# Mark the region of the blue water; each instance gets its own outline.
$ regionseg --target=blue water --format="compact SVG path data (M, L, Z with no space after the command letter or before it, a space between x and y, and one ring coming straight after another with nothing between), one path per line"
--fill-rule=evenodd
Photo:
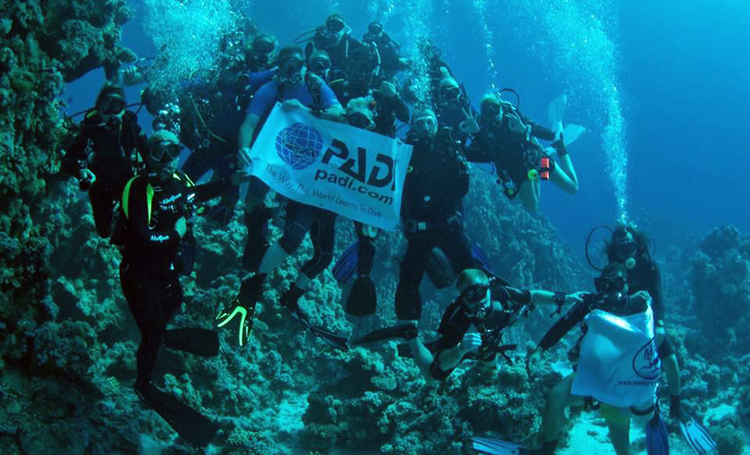
M332 10L342 13L354 30L353 35L359 39L370 19L381 19L387 30L408 52L416 37L428 35L443 51L444 58L476 101L489 86L513 87L521 94L523 113L546 124L548 102L565 91L570 98L566 121L582 124L590 129L570 150L580 181L580 193L572 197L549 185L543 189L541 209L580 255L589 227L613 221L624 214L650 232L659 245L679 244L692 234L701 235L718 224L731 223L746 231L750 229L745 177L749 116L746 110L750 92L750 30L750 4L743 0L718 0L708 8L705 2L685 1L520 0L512 3L499 0L367 0L361 3L326 0L278 2L259 0L246 2L246 10L264 31L276 35L282 44L291 43L295 35L321 24ZM138 16L124 28L123 43L143 57L156 55L152 39L145 31L144 1L133 2ZM104 77L99 70L69 85L65 98L73 97L67 112L89 108ZM147 0L146 4L175 6L179 1ZM130 88L128 94L134 102L140 88ZM146 127L150 120L143 115L141 123Z

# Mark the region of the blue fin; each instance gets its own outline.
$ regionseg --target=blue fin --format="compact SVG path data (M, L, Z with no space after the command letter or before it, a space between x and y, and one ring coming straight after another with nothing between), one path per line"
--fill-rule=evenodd
M484 269L488 272L494 275L494 272L484 252L479 245L473 245L471 248L472 255L474 259L481 263Z
M717 448L717 444L705 428L692 417L688 421L679 421L680 429L686 441L696 453L701 454L709 453Z
M332 273L335 279L341 284L347 283L353 276L356 273L358 265L358 249L359 243L357 240L345 250L340 256L332 269Z
M523 453L524 449L522 446L516 444L487 438L475 437L472 440L472 448L482 454L489 455L518 455Z
M669 442L668 431L665 423L661 416L661 413L657 410L653 418L646 424L646 449L648 455L669 455Z

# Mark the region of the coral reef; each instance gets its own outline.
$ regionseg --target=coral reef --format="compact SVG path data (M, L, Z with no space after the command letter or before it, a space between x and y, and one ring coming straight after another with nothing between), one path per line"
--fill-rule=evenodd
M0 8L0 220L0 441L5 453L177 454L196 453L159 418L140 404L132 390L138 334L119 286L117 249L96 236L88 202L81 198L76 185L57 176L61 151L69 134L56 99L66 83L99 66L112 75L121 62L134 61L134 54L119 44L120 26L133 15L123 0L31 1L6 2ZM495 365L465 364L439 386L426 386L411 360L396 356L393 342L370 350L357 348L345 353L330 349L290 318L277 302L292 283L302 262L313 253L308 240L294 257L269 278L249 344L240 350L231 331L222 331L221 356L209 360L162 350L155 375L157 384L218 421L223 431L214 453L302 454L313 453L466 454L468 437L479 433L527 443L538 426L545 391L560 378L557 365L564 357L564 346L554 352L542 374L529 381L520 359ZM750 243L733 228L724 228L711 232L694 255L690 271L670 271L665 279L668 289L686 289L687 276L691 277L694 296L685 296L696 317L669 316L675 347L684 366L686 404L716 429L722 453L735 453L743 443L741 425L750 425L750 368L746 351L750 288ZM482 247L497 273L518 286L570 291L590 289L590 278L545 218L528 214L505 198L489 176L475 170L465 218L471 239ZM211 327L217 309L236 292L242 275L239 267L245 232L239 209L235 218L225 230L201 219L194 228L199 247L196 271L183 279L185 302L173 325ZM378 257L373 276L378 285L379 307L376 315L362 320L347 319L340 302L346 294L326 271L299 302L316 323L352 336L392 323L399 258L405 246L399 233L382 233L377 243ZM426 280L422 287L425 306L420 326L424 338L432 339L443 311L455 294L451 289L436 292ZM537 309L529 318L508 332L508 340L526 348L551 324L547 313ZM340 222L337 243L339 252L355 238L350 222ZM718 349L742 355L711 357Z

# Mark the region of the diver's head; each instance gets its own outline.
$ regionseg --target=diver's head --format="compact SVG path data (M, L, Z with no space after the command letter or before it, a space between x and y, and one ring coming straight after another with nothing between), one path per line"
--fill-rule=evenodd
M327 18L324 27L324 35L325 41L328 46L335 46L339 44L345 35L351 32L351 28L347 25L342 16L337 13L333 13Z
M499 96L493 93L488 93L482 98L480 106L481 121L486 122L499 119L502 117L502 104Z
M278 54L277 62L278 70L276 77L278 81L285 84L290 87L296 87L303 83L305 71L304 56L304 52L300 46L293 45L281 48Z
M351 99L347 104L346 115L347 122L352 126L357 128L371 130L375 128L374 114L371 108L373 101L373 97L367 97Z
M383 24L377 21L372 21L368 26L368 34L373 38L379 38L382 36L383 32Z
M411 132L418 137L423 138L431 138L436 135L438 126L437 117L434 111L428 108L423 108L416 111L413 116Z
M364 81L369 83L375 74L378 68L378 56L376 48L371 43L364 43L352 52L350 57L351 65L350 63L351 72L350 77L356 81Z
M488 276L482 271L478 269L465 269L458 277L456 281L456 287L460 293L461 301L469 314L477 314L480 310L488 308L491 302L491 296Z
M307 60L307 66L308 70L320 77L326 80L331 67L331 59L327 51L316 49L310 55Z
M161 179L165 180L171 177L177 169L180 154L182 150L178 137L172 132L168 130L159 130L151 135L149 139L149 152L146 158L146 162L149 169L158 175Z
M246 57L248 62L257 66L270 67L274 59L278 44L277 40L273 36L266 34L258 34L253 40L248 49Z
M439 84L439 100L442 105L453 106L458 105L461 93L460 92L460 87L455 78L449 76L442 79Z
M620 223L613 232L611 243L607 247L607 253L610 261L616 261L625 264L629 269L634 267L640 251L645 248L646 242L645 235L641 233L631 224Z
M621 293L626 294L628 289L627 276L627 269L624 264L615 262L606 265L600 277L595 278L594 282L597 292L601 293L610 294Z
M126 107L125 92L122 85L111 82L106 82L101 89L96 99L96 109L107 127L114 128L119 126Z

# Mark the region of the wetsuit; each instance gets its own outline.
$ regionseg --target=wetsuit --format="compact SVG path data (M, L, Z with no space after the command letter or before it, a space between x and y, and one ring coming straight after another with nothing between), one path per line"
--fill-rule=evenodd
M137 162L137 152L144 156L148 151L148 141L137 122L136 114L126 110L118 126L113 128L106 125L97 111L90 111L81 124L81 131L67 150L62 160L62 170L77 178L81 169L89 168L97 178L88 190L97 232L103 238L109 237L112 232L114 205L119 199L125 184L134 175Z
M437 380L443 380L449 376L456 367L444 371L440 366L440 356L447 350L457 347L467 333L472 332L478 332L482 337L482 344L478 352L466 353L462 359L480 360L486 362L494 360L502 343L502 330L512 324L520 313L527 314L531 308L531 292L510 287L493 287L492 298L500 301L493 301L489 310L483 315L468 315L460 298L451 304L444 313L438 331L440 337L430 350L434 353L434 360L430 368L432 377Z
M456 275L467 268L483 268L472 256L471 247L462 219L462 201L469 188L469 176L467 164L453 138L449 129L442 127L433 138L408 138L407 142L413 144L413 150L410 169L405 179L401 215L408 244L401 266L395 300L396 314L399 319L416 320L420 318L422 305L419 287L433 248L438 247L444 251Z
M540 168L541 158L545 156L543 149L532 137L550 141L555 140L555 132L537 124L521 114L514 109L505 107L506 111L502 118L483 121L479 132L474 135L470 144L465 151L468 160L472 162L487 162L494 163L497 169L499 179L504 183L512 182L517 190L528 178L528 171ZM517 115L524 124L531 127L528 138L524 133L512 131L508 125L509 121L507 115Z
M377 47L380 57L380 69L383 76L389 79L394 77L400 71L405 68L401 60L399 53L399 46L387 33L383 32L378 35L375 35L368 32L363 37L363 42L373 44Z
M398 94L392 97L387 98L379 92L374 92L372 96L375 102L374 113L374 121L376 125L374 132L380 134L390 137L394 137L396 132L396 119L403 123L408 123L410 118L410 114L408 106Z
M313 278L330 265L333 259L333 247L335 236L335 214L320 208L289 200L287 204L285 229L280 244L289 255L293 254L301 244L309 230L315 252L313 257L301 269L308 277ZM247 114L257 115L262 121L266 118L277 101L296 99L305 106L322 111L339 104L332 90L317 76L307 72L305 83L289 90L275 80L263 85L258 91L247 109ZM259 265L259 259L268 246L267 240L262 234L270 215L269 210L263 206L262 201L268 191L268 187L257 178L253 178L248 189L248 197L255 207L248 216L249 238L242 264L249 269L253 269ZM255 131L259 131L261 127L260 122Z
M179 173L164 183L152 175L145 174L133 178L127 185L122 195L123 199L122 206L126 220L124 236L123 258L120 267L121 286L129 307L141 334L141 340L137 354L137 386L145 386L150 381L158 351L163 343L168 347L179 349L178 342L166 329L167 324L181 304L183 293L178 275L186 266L184 259L192 253L182 248L190 238L190 232L181 239L174 227L178 218L191 216L188 196L194 193L196 201L205 201L221 194L228 184L228 180L221 180L198 186L191 187L192 183L184 174Z

